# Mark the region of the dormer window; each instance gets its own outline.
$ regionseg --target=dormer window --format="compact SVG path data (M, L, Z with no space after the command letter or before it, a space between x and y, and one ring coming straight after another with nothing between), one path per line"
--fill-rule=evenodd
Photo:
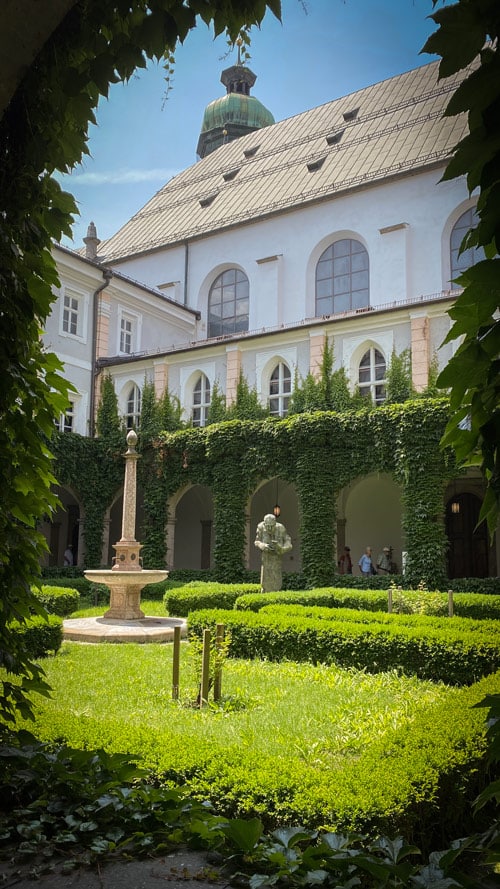
M229 171L223 173L223 177L224 181L232 181L236 176L239 172L239 168L236 168L236 169Z
M200 207L204 208L205 207L210 206L217 196L218 195L218 191L215 192L199 199L199 201Z
M307 163L307 168L309 172L314 172L318 170L323 166L326 156L313 160Z
M360 111L359 107L357 108L344 113L343 116L344 121L348 122L356 119L358 115L359 109Z
M257 145L250 148L245 149L244 152L244 156L247 158L253 157L257 152L260 146L261 145Z
M326 141L328 145L332 145L337 144L340 142L345 131L344 129L341 130L326 136Z

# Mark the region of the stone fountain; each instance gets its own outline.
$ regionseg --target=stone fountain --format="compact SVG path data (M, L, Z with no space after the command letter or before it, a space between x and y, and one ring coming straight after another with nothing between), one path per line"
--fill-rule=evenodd
M104 619L125 620L136 620L146 618L140 607L140 597L143 587L150 583L158 582L167 578L169 572L160 570L144 570L140 562L140 552L142 545L135 540L137 466L139 454L135 450L137 439L136 431L130 430L127 435L127 450L125 454L125 474L122 519L122 538L112 547L116 552L112 569L88 570L84 572L86 578L95 583L105 584L110 590L110 607L104 615Z
M112 569L88 570L84 572L85 577L95 583L105 584L110 589L110 607L101 618L68 619L63 622L64 637L69 640L90 642L109 641L123 642L168 641L172 638L174 626L180 625L184 637L186 623L184 619L167 617L163 618L146 617L140 606L141 590L148 584L166 580L169 571L143 569L140 560L140 552L142 545L135 540L137 464L140 455L136 452L137 434L131 429L127 436L127 450L125 454L125 473L121 538L113 547L115 553Z

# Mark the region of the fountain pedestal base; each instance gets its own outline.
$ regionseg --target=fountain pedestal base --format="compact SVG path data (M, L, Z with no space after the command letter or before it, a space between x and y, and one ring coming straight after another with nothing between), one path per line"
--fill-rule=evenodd
M143 584L131 585L109 584L110 592L110 606L107 612L102 616L106 619L136 620L146 617L140 607L140 597Z

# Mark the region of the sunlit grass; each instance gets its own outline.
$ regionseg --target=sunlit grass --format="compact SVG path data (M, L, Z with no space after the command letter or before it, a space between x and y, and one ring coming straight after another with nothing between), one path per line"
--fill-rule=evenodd
M182 645L180 703L172 700L172 645L82 644L66 642L57 656L43 662L53 692L51 700L37 700L37 734L46 739L63 737L76 746L102 746L108 749L136 753L144 757L145 763L159 770L185 767L210 750L223 752L236 747L241 753L252 750L252 755L300 760L321 769L330 767L341 758L355 758L363 747L409 720L424 707L450 693L449 689L392 672L374 675L328 667L305 664L228 660L223 671L223 707L198 710L191 705L197 694L197 681L187 642Z

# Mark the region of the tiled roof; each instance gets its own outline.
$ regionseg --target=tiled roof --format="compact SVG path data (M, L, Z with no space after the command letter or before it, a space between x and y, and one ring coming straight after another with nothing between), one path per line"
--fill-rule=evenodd
M445 161L468 128L465 115L449 118L442 117L447 102L467 73L462 72L438 83L438 62L433 62L241 137L223 146L173 178L130 220L112 237L100 245L99 254L108 262L159 248L329 197L359 186L425 168Z

